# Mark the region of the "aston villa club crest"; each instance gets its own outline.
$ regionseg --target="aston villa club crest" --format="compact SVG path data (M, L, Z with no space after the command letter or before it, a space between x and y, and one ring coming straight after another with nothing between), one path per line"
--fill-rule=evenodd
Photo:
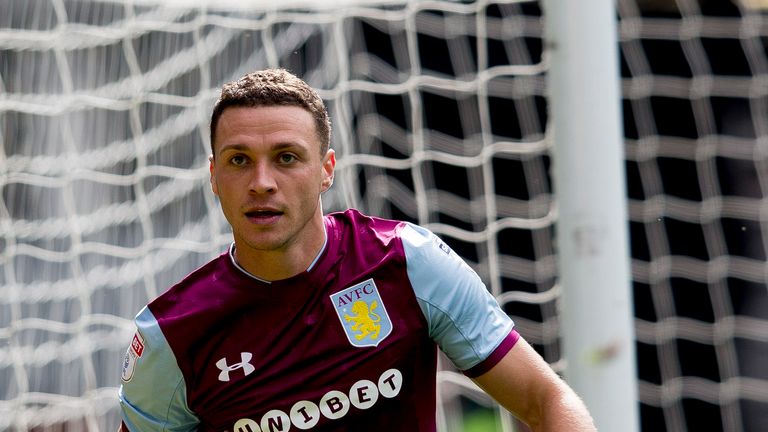
M391 333L393 326L373 279L370 279L331 295L330 297L348 339L353 346L362 347L375 347Z

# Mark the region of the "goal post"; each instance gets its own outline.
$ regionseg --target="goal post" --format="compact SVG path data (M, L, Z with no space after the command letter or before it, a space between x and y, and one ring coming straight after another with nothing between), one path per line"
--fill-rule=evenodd
M620 88L616 12L613 0L560 1L544 0L548 72L549 102L552 126L554 179L557 208L556 239L562 293L561 306L561 328L566 366L563 374L588 406L600 431L639 431L639 405L638 401L633 308L632 304L627 202L625 191L624 150L620 111Z

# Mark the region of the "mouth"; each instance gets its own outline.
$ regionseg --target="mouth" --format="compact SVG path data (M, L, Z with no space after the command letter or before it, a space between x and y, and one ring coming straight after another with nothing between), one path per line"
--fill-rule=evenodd
M261 224L268 224L276 222L284 213L281 211L273 209L255 209L253 210L249 210L244 213L248 220L254 223Z

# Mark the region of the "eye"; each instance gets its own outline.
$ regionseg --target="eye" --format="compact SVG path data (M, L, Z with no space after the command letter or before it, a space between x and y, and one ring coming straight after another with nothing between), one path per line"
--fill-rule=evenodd
M241 166L246 164L247 160L245 156L241 155L235 155L230 158L230 163L236 166Z
M283 164L290 164L296 161L297 161L297 156L291 153L281 153L278 157L278 161Z

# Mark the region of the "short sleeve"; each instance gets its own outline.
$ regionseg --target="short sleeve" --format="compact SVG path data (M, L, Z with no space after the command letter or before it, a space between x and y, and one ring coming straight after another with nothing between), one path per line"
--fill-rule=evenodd
M422 311L428 323L430 336L458 368L464 372L480 366L486 370L492 366L488 362L497 362L518 341L513 322L490 293L478 275L453 251L431 231L408 223L401 232L407 263L408 276Z
M173 353L155 318L149 309L145 307L136 317L137 330L125 355L122 366L121 385L118 393L123 424L131 431L161 431L178 432L195 430L199 422L196 416L188 407L186 400L186 388L184 378Z

